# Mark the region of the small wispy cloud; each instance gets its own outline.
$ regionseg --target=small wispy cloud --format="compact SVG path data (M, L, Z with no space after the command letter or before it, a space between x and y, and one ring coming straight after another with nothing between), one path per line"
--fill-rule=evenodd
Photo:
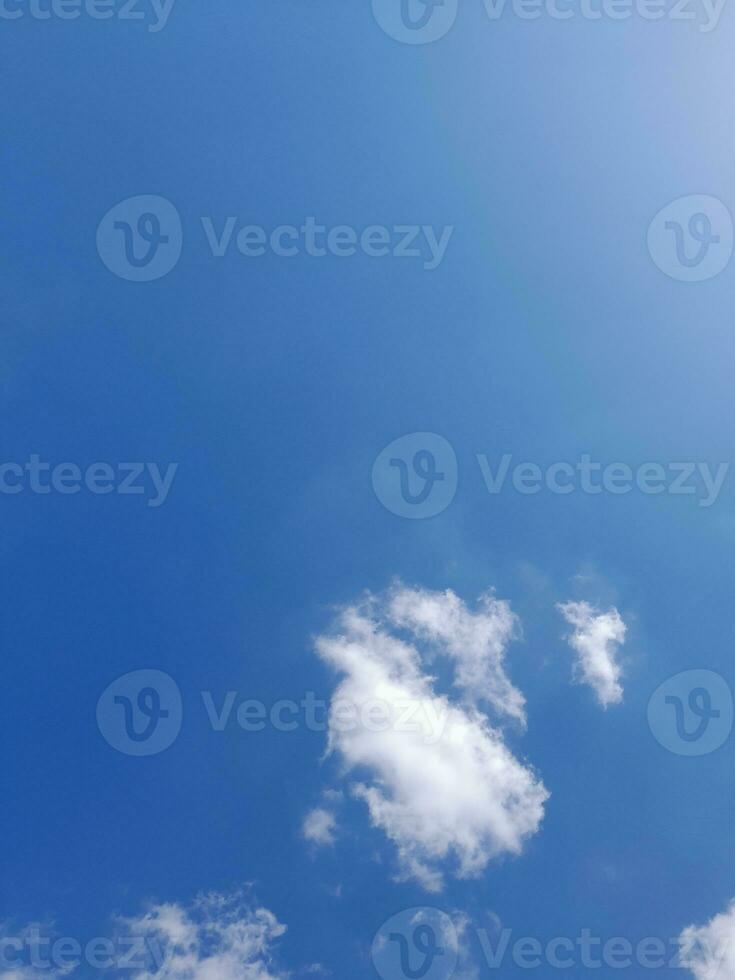
M287 931L273 913L262 907L253 907L241 892L230 895L210 893L201 896L189 907L174 903L152 905L142 916L123 920L130 934L155 939L165 953L163 973L168 980L211 980L280 980L286 975L273 968L274 944ZM133 980L148 980L149 972L132 973Z
M604 708L623 701L622 669L616 658L618 648L624 643L627 629L617 609L612 607L605 613L583 601L557 604L557 608L574 630L566 639L576 655L573 671L575 680L591 687L600 705Z
M335 815L327 809L317 807L308 812L303 822L302 831L304 838L308 841L318 846L331 846L335 841L337 823Z
M31 942L27 940L32 931L39 935L38 927L27 926L16 935L10 935L6 926L0 933L0 940L6 949L5 966L0 967L0 980L58 980L66 976L88 975L91 967L105 976L126 976L132 980L152 980L156 976L169 980L284 980L288 975L275 967L276 943L287 930L268 909L252 904L242 891L227 895L214 892L202 895L188 905L173 902L152 904L140 915L132 917L114 917L114 935L97 941L94 954L75 939L66 938L64 955L56 954L59 942L49 938L43 943L49 953L41 968L34 967ZM55 937L51 927L43 927L43 937ZM98 961L103 956L105 965Z

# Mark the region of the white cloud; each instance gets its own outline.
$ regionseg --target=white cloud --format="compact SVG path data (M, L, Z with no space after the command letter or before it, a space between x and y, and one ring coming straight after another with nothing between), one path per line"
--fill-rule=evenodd
M211 893L201 897L188 909L178 904L160 904L152 906L142 917L124 920L129 934L156 940L165 955L164 975L169 980L278 980L285 975L275 971L272 965L274 943L286 930L266 908L252 908L239 893L233 896ZM158 972L154 967L151 973L145 970L132 973L133 980L149 980Z
M476 706L477 699L485 698L502 714L523 719L523 698L506 678L502 665L505 644L516 630L515 618L507 605L485 595L475 615L452 593L434 593L397 586L384 596L372 596L342 610L334 632L317 638L316 652L342 676L332 696L329 719L329 750L338 753L347 770L361 774L352 792L367 804L372 824L385 832L397 849L402 878L413 877L430 890L440 890L447 861L459 877L479 876L494 856L520 853L525 839L538 831L548 793L533 771L516 758L505 743L503 735ZM456 682L466 696L461 702L436 693L434 679L424 667L438 652L447 656L456 664ZM364 723L368 705L381 705L390 723L379 727ZM363 723L344 724L343 704L353 704ZM412 641L395 634L395 629L405 631Z
M627 628L616 607L603 613L586 602L570 602L556 605L568 623L574 627L574 632L566 638L577 656L574 666L575 679L590 686L593 690L600 705L605 708L612 704L620 703L623 698L623 689L621 685L622 669L616 661L617 648L624 643Z
M388 605L388 618L396 627L409 629L417 638L435 645L439 651L453 658L456 663L456 684L472 704L485 700L497 711L525 723L524 698L505 675L504 662L506 646L520 634L519 621L507 601L496 599L490 591L480 597L478 612L472 612L452 590L438 592L398 587L392 591Z
M717 915L703 926L692 925L684 929L678 939L680 947L679 957L681 966L690 970L696 980L735 980L735 900L732 900L726 911Z
M252 906L240 892L229 896L212 893L200 897L188 907L175 903L154 904L142 915L130 918L117 917L113 936L85 944L69 938L77 947L77 953L64 952L64 961L55 955L54 930L44 927L44 961L39 970L30 965L32 944L29 938L31 925L12 937L6 927L0 934L4 939L4 965L0 967L0 980L55 980L92 969L100 975L126 976L131 980L221 980L282 980L288 975L275 969L273 965L275 943L286 930L268 909ZM107 944L103 953L95 943ZM103 956L103 964L93 957Z
M334 843L337 824L334 814L324 808L316 808L308 812L303 823L302 831L305 838L312 843L322 846L327 846Z

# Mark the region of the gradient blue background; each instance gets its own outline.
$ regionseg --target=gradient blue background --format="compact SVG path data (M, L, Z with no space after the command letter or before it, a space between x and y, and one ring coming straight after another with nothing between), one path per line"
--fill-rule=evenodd
M728 460L732 453L733 266L713 281L691 286L664 278L647 255L644 232L659 207L686 193L710 193L735 209L730 92L733 34L731 10L710 35L688 22L489 21L481 2L463 3L453 30L436 44L411 49L384 35L365 2L178 3L164 32L152 34L136 22L0 22L0 51L8 80L3 109L1 447L2 460L180 462L166 506L149 510L141 497L0 497L3 792L0 919L54 918L61 933L80 938L110 934L110 913L135 914L149 898L185 902L201 889L228 890L246 881L289 928L279 947L293 971L318 960L340 977L371 978L370 941L384 919L413 904L465 909L485 926L491 910L518 935L670 936L719 912L732 895L734 743L703 759L678 759L653 741L644 718L649 693L670 673L701 665L732 679L732 581L735 567L732 487L708 510L689 497L486 494L474 455L507 453L543 464L589 453L603 461ZM494 585L524 619L525 641L510 651L510 675L528 697L529 731L512 745L537 767L552 795L543 826L522 857L493 865L479 882L453 882L439 899L392 881L393 851L352 804L336 851L314 857L300 836L300 821L335 775L320 734L212 732L198 692L274 700L330 692L333 680L311 652L311 637L328 625L332 606L397 576L433 588L452 587L468 600ZM323 224L453 224L456 230L442 266L430 273L411 260L210 257L198 219L231 215L268 227L316 216ZM112 751L94 725L96 699L115 676L146 666L169 671L183 691L185 718L180 740L161 756L137 761ZM112 277L95 252L96 224L116 201L147 192L175 202L186 229L182 260L167 278L141 286ZM384 510L371 491L370 467L384 445L409 431L444 434L457 451L461 483L453 506L430 521L404 521ZM625 704L602 714L586 689L569 686L570 657L553 603L571 596L615 602L630 625Z

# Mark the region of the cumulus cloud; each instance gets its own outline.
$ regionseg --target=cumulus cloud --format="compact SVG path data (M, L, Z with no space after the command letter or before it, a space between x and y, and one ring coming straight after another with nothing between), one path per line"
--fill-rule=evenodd
M574 666L574 677L578 682L586 684L592 688L600 705L604 708L623 701L623 689L621 685L622 670L616 659L617 648L624 643L627 628L616 608L602 612L586 602L569 602L557 604L557 608L574 630L566 639L577 655Z
M735 980L735 898L725 912L719 914L702 926L691 925L684 929L678 939L680 948L679 961L681 966L690 970L696 980Z
M476 704L484 699L501 715L523 720L523 698L506 677L503 667L505 646L518 627L508 605L484 595L475 614L452 592L436 593L397 586L382 596L371 596L341 610L333 631L316 638L316 652L341 678L332 696L329 715L329 751L339 755L346 771L359 773L351 792L366 803L372 824L386 834L396 848L402 878L414 878L430 891L441 890L446 863L460 877L480 876L491 859L502 854L520 854L525 840L538 831L548 793L531 768L513 755L501 731ZM456 699L436 692L436 681L426 668L439 653L455 664L455 683L462 696ZM348 718L344 705L354 706Z
M335 816L331 811L318 807L308 812L303 823L302 831L305 839L319 846L327 846L334 843L337 824Z

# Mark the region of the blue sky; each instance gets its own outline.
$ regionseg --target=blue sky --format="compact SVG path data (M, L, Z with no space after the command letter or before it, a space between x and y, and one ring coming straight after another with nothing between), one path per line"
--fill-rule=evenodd
M9 936L38 921L80 941L111 934L114 915L137 916L153 902L189 906L197 894L242 889L288 928L272 941L276 966L300 976L316 963L335 977L374 978L370 943L383 922L409 908L431 906L468 921L464 969L491 976L473 930L501 924L518 936L672 937L725 911L735 893L731 808L735 742L693 759L666 750L648 728L647 701L667 677L698 668L732 679L733 492L728 478L709 507L698 494L520 493L510 483L489 494L476 456L549 466L589 455L603 465L693 461L715 469L732 458L732 266L698 284L663 275L647 251L646 230L659 209L687 195L709 195L734 210L729 92L733 27L729 9L707 33L688 20L490 19L480 0L462 5L450 31L432 44L405 45L382 31L367 2L177 3L159 32L147 20L39 19L7 0L23 17L0 22L0 46L10 82L4 108L2 463L94 464L177 467L161 506L144 470L141 493L2 493L4 681L0 693L5 774L0 920ZM432 592L451 590L471 608L488 589L510 603L524 634L506 647L504 670L525 699L526 732L482 709L519 765L532 768L549 793L541 822L516 856L502 854L465 880L443 859L444 889L431 895L414 877L401 882L397 850L350 789L376 772L349 773L322 731L212 730L202 697L298 701L309 691L328 702L340 678L314 651L315 637L331 635L337 610L398 581ZM299 228L311 215L324 227L386 228L393 248L398 225L454 229L436 269L419 257L347 255L212 254L201 218L220 232L231 215L242 226ZM98 699L117 678L137 670L165 671L181 690L183 726L169 749L138 759L108 744L95 721ZM387 445L410 433L435 433L447 440L457 460L457 493L441 513L416 521L383 507L372 484L373 463ZM166 198L182 221L182 256L161 279L135 283L110 271L96 245L98 227L113 207L140 194ZM557 604L569 600L620 613L628 632L614 653L623 669L623 699L602 709L589 685L571 682L574 657ZM342 791L333 845L305 841L302 822L327 790ZM437 690L457 699L447 660L436 665Z

